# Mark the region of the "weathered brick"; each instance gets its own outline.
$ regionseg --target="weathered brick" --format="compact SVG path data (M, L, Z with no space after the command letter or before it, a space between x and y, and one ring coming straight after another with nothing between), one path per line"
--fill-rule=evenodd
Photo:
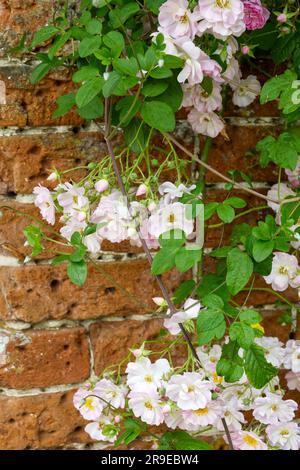
M277 182L278 178L278 168L274 165L269 165L264 170L259 163L259 154L254 150L258 141L269 135L277 136L281 130L281 126L263 126L262 122L261 125L256 127L249 126L227 125L226 130L229 140L227 141L220 135L214 140L209 156L208 163L222 174L226 175L229 170L237 169L250 177L253 181L270 183ZM206 182L219 182L221 178L208 171L206 178Z
M52 10L54 4L53 0L0 0L0 30L1 34L0 43L0 57L3 57L8 50L13 46L17 45L23 33L32 33L42 26L51 18Z
M94 318L113 315L128 315L152 311L155 307L151 298L160 294L160 290L153 276L151 275L148 262L142 259L119 262L102 262L89 267L88 282L82 287L75 286L68 279L65 266L54 267L46 265L17 267L0 267L0 316L4 319L17 319L34 323L49 319L59 319L63 318L78 319ZM164 275L167 287L171 290L175 288L183 277L177 271L171 271Z
M50 170L55 167L60 171L68 170L75 167L86 165L92 161L97 162L107 153L106 146L100 133L89 133L84 131L64 133L58 133L52 132L50 128L48 133L25 135L20 134L15 136L4 137L0 137L0 193L5 194L9 192L31 193L34 186L38 184L45 184ZM84 174L82 170L67 173L68 178L73 178L78 181Z
M89 436L82 430L87 423L79 414L72 404L73 391L67 392L46 394L24 397L20 397L0 396L0 448L3 450L14 450L48 448L59 448L69 443L76 442L90 442Z
M5 359L3 355L0 367L0 387L6 387L20 389L28 389L36 387L44 387L61 384L77 383L86 380L89 376L89 348L87 339L84 328L65 328L58 330L43 330L27 331L10 336L10 341L6 348Z
M34 186L39 183L44 184L50 169L55 167L60 171L69 170L74 167L84 165L92 161L96 162L108 153L101 133L89 132L74 127L74 132L59 133L50 130L41 134L23 135L20 131L19 135L4 136L0 137L0 193L14 192L31 193ZM221 137L215 139L209 158L209 163L220 172L225 174L229 170L237 168L253 178L253 181L276 182L278 177L276 168L270 164L265 170L259 166L257 154L252 153L258 140L268 135L278 133L278 127L265 128L261 127L247 127L229 126L227 131L231 141L227 142ZM83 175L83 171L75 171L67 174L68 178L73 178L78 181ZM219 182L220 178L207 171L207 183ZM155 141L156 145L163 145L159 140ZM122 143L120 134L117 143ZM168 173L165 178L173 176Z
M35 86L31 85L29 78L33 68L28 65L19 63L0 67L0 80L4 81L6 88L6 105L0 105L0 126L16 126L20 127L29 126L42 126L64 124L80 125L84 122L76 113L75 111L71 111L64 116L56 120L52 119L52 114L57 107L55 102L58 97L69 92L74 89L74 85L64 70L55 70Z
M94 365L96 374L100 375L106 367L120 363L128 354L128 349L135 346L138 347L143 341L152 339L157 336L162 326L162 320L156 319L143 321L129 320L131 321L123 321L101 322L91 325L90 330L92 344L94 356Z
M276 336L284 343L289 339L289 335L291 330L291 325L287 324L282 324L279 320L282 315L287 312L279 309L275 311L264 309L260 310L260 312L263 316L263 320L262 324L265 330L265 336ZM300 338L300 327L299 324L295 333L295 338L298 339Z

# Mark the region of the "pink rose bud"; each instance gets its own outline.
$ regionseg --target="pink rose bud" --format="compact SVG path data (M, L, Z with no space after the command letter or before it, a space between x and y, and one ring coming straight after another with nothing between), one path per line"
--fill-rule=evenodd
M250 50L249 46L242 46L241 51L243 55L248 55L250 51Z
M121 422L121 416L117 415L116 415L114 419L115 424L117 424Z
M289 34L290 33L290 29L287 27L282 27L281 29L281 33L285 34Z
M217 393L220 393L221 391L222 390L218 387L216 387L214 391Z
M48 177L47 180L51 182L55 181L57 180L57 176L58 176L56 172L52 172Z
M146 185L145 184L141 184L138 188L136 194L136 196L141 196L147 194L148 189Z
M167 404L162 407L162 412L164 413L168 413L172 410L171 409L170 405Z
M139 358L142 354L143 353L142 349L136 349L132 351L132 352L134 356L134 357Z
M277 21L280 23L285 23L287 21L287 17L283 12L281 15L280 13L277 17Z
M97 181L95 185L95 189L100 193L104 192L105 191L109 188L109 184L107 180L103 179L102 179L98 181Z
M153 212L156 208L157 206L155 202L151 202L148 206L148 210L151 212Z
M153 300L153 302L160 307L164 305L165 303L165 302L164 298L160 297L155 297L151 299Z
M77 218L79 222L83 222L86 218L86 213L81 211L82 212L78 212L77 214Z

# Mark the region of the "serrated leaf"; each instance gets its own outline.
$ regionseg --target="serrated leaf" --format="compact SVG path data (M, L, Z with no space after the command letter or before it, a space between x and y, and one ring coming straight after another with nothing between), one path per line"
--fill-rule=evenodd
M223 376L226 382L233 383L239 380L242 376L244 372L243 359L239 355L240 346L236 341L231 341L230 339L229 343L223 345L222 350L222 354L220 360L218 361L216 371L219 376Z
M197 321L197 329L198 343L200 346L208 343L215 338L220 339L224 336L226 327L225 320L223 312L219 309L208 309L200 312Z
M259 313L252 309L245 309L247 310L243 310L240 314L240 320L250 325L253 324L259 323L262 319L262 317Z
M244 349L248 349L253 343L255 336L253 330L250 326L245 323L241 322L234 322L230 327L229 331L230 339L233 341L237 341L240 347Z
M251 259L246 252L242 252L239 248L235 248L230 251L227 257L227 268L226 283L228 288L232 295L235 295L242 290L248 282L253 272L253 263Z
M246 351L245 358L245 366L244 364L246 374L252 386L258 389L263 388L278 372L276 368L266 361L264 354L264 350L260 347L254 344Z

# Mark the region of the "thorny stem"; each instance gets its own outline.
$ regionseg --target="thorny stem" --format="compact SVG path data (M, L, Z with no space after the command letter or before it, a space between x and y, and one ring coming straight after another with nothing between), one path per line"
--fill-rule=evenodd
M130 213L130 205L126 189L122 179L119 167L113 148L112 143L109 137L110 135L110 102L108 98L105 98L105 133L104 137L116 177L119 188L126 202L129 211ZM176 314L176 309L172 301L168 291L162 278L159 274L154 276L161 290L163 296L168 306L171 315ZM182 323L179 324L180 329L187 343L194 358L199 366L202 366L196 350L188 333ZM137 227L137 232L142 246L151 267L153 259L150 251L139 229ZM222 421L224 428L231 450L234 450L232 442L228 428L224 418L222 418Z

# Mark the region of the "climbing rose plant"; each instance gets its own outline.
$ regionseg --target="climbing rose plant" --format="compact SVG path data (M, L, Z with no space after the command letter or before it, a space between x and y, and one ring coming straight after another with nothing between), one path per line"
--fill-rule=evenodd
M53 265L64 263L71 281L81 287L87 280L87 261L96 264L103 244L126 242L143 249L162 293L153 299L153 308L164 321L164 327L156 340L144 342L131 350L121 363L107 368L101 376L81 387L74 396L74 405L88 422L85 430L93 439L118 445L131 443L142 433L153 439L153 448L209 450L215 437L223 437L229 448L236 450L296 450L300 448L300 432L295 416L297 402L284 398L285 391L277 374L284 369L288 389L300 391L300 342L294 339L299 308L284 295L287 288L300 290L300 269L297 256L300 245L300 156L300 137L296 124L300 116L299 1L223 0L143 0L84 0L57 10L52 24L39 29L28 46L23 44L18 49L34 55L39 62L31 76L32 83L38 82L53 69L64 66L72 76L74 91L58 98L54 119L73 109L84 119L94 122L104 136L108 152L101 160L70 170L51 169L48 188L40 185L34 188L35 202L45 222L37 221L25 229L26 241L32 248L32 257L38 256L52 242ZM219 135L228 140L224 115L231 103L244 109L259 97L261 104L277 100L285 130L277 137L270 135L258 142L256 150L260 166L277 165L278 181L266 195L254 190L250 176L234 168L225 175L206 163L212 139ZM285 345L276 337L265 337L260 313L250 307L252 294L258 290L274 294L285 310L280 322L291 325L290 339ZM202 235L215 228L229 226L235 220L231 236L225 245L221 237L218 249L205 251L205 256L214 260L215 271L208 274L203 271L204 248ZM206 202L205 171L216 173L225 183L226 195L222 201ZM169 293L161 275L172 269L184 274L184 279L173 295ZM194 134L194 151L188 149L176 139L187 126L179 120L186 120ZM246 200L231 193L234 188L262 199L262 205L248 208ZM264 210L265 216L254 226L238 221L243 215ZM268 71L276 66L278 74L273 77L258 64L267 56ZM162 434L153 427L164 423L169 430ZM241 66L252 73L242 75ZM240 301L242 292L246 293L246 301ZM115 139L122 132L125 140Z

